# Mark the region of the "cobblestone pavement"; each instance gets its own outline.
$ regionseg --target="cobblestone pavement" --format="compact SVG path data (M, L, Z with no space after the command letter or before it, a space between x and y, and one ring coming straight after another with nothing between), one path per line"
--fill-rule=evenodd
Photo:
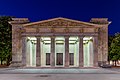
M8 68L4 69L0 69L0 80L120 80L120 74L119 70L117 71L118 70L108 69L101 69L103 68L97 69L17 69L11 68Z

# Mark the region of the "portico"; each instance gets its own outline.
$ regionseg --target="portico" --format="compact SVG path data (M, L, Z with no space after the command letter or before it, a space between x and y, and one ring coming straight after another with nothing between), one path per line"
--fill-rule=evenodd
M12 62L11 66L30 67L48 67L52 68L57 67L63 68L76 67L80 68L83 67L98 67L99 65L99 63L106 62L107 62L107 57L105 57L103 60L103 56L108 56L107 55L107 33L108 25L109 23L106 18L102 18L98 19L99 18L92 19L90 23L88 22L83 22L79 21L60 17L61 18L56 18L42 21L29 23L29 20L26 18L14 18L12 19L14 20L9 23L12 24L12 55ZM106 50L102 50L102 52L100 47L106 48ZM105 42L105 44L102 40L102 37ZM102 24L97 24L99 22ZM103 30L104 32L104 33L102 32Z

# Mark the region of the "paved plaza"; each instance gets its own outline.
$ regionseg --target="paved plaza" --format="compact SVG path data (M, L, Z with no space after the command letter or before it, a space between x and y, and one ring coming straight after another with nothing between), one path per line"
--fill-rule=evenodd
M3 68L5 69L0 69L0 80L120 80L120 69L101 69L103 68L95 69L23 69L7 68Z

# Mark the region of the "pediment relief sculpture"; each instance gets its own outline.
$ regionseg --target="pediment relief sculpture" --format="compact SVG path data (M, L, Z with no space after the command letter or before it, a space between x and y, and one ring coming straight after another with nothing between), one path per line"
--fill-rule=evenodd
M67 26L72 27L79 27L77 26L82 27L92 27L95 25L93 24L88 22L84 22L70 19L64 18L56 18L52 19L46 20L36 22L28 23L23 25L23 26L28 27L34 27L32 26L36 27L34 26L39 27L47 27L45 26L50 27L69 27Z

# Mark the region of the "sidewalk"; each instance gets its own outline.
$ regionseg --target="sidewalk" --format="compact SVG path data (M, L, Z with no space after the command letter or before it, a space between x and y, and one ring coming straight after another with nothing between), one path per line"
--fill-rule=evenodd
M117 69L110 69L112 68L108 69L101 68L97 69L23 69L7 68L4 68L0 69L0 80L120 80L120 68L119 70Z
M23 69L9 68L3 68L1 69L0 70L0 74L120 74L120 68L119 70L109 69L100 68L96 69Z

